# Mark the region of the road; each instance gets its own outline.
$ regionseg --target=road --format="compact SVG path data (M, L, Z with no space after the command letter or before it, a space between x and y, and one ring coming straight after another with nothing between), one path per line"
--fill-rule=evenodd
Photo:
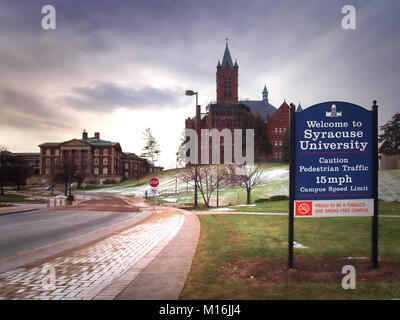
M108 227L134 217L138 214L137 209L129 205L122 200L111 196L90 196L88 201L84 204L66 209L44 210L0 216L0 259L65 240L86 234L103 228Z

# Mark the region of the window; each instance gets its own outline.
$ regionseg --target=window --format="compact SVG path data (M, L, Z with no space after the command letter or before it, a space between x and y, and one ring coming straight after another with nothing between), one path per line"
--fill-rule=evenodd
M108 158L103 158L103 165L108 165Z
M275 134L279 133L278 132L278 128L275 128Z
M137 170L137 164L135 164L134 167L135 170Z
M278 141L275 141L275 146L278 146Z
M97 149L95 149L94 153L96 154L94 155L99 155L99 150Z
M46 165L50 165L50 159L48 158L46 158Z
M279 134L282 134L282 128L279 128Z
M50 173L50 169L48 168L46 168L45 173L47 175L51 174Z
M103 151L103 155L108 155L108 149L104 149Z
M128 172L127 170L124 174L127 179L128 176Z
M46 149L46 155L49 156L50 156L51 152L50 149Z
M282 141L279 141L279 146L282 146Z
M99 165L99 158L95 158L94 161L94 163L95 165Z
M56 149L55 151L55 155L58 156L59 156L59 149Z
M125 169L129 169L129 163L125 163Z
M107 175L108 173L108 168L103 168L103 175Z
M94 175L98 175L99 173L99 169L98 168L94 168Z
M58 165L59 163L59 158L55 158L55 164Z

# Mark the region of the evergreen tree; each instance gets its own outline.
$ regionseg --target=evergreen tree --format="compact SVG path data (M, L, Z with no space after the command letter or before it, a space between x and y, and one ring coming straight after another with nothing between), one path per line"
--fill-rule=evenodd
M273 148L267 133L267 127L264 121L260 115L261 114L257 114L257 116L255 120L254 128L255 140L255 158L260 161L263 156L267 156L271 154L273 150Z
M283 139L282 150L282 161L288 163L290 159L290 131L289 126L286 131Z
M246 129L254 129L254 125L251 120L248 112L246 111L245 110L242 114L240 126L240 128L242 131L242 153L243 155L246 151Z
M144 139L146 143L142 150L143 150L142 154L140 156L147 159L148 160L154 165L154 164L158 159L158 157L161 151L158 143L155 139L152 133L150 128L146 128L144 134Z
M393 155L400 154L400 113L396 113L392 118L393 119L380 128L383 130L383 134L379 135L378 142L382 143L379 149L379 152L388 155Z

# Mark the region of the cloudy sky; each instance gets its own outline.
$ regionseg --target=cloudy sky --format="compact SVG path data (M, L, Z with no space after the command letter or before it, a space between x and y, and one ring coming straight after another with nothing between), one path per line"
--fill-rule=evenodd
M348 101L369 108L375 98L380 106L380 124L387 122L395 112L399 112L400 49L399 22L400 4L398 0L327 1L313 0L128 0L43 1L0 0L0 144L15 152L39 152L39 143L80 138L84 128L91 136L98 130L102 139L120 142L123 150L139 154L144 144L143 132L146 127L151 128L162 149L159 165L175 167L175 154L184 125L184 120L195 113L195 98L183 95L186 89L197 90L203 111L209 102L215 100L215 75L218 59L222 59L227 36L232 57L237 59L239 67L239 98L261 99L261 93L265 83L270 94L270 102L278 108L284 100L307 107L320 102L332 100ZM42 30L42 6L52 3L56 10L56 30ZM356 10L356 30L342 29L342 6L352 4Z

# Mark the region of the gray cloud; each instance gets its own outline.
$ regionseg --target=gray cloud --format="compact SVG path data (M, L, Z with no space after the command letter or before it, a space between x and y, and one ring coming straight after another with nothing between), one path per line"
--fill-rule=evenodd
M168 89L159 89L151 87L147 87L142 89L134 89L121 86L114 83L98 82L94 86L80 87L73 88L73 95L62 98L66 103L66 104L77 109L82 109L105 112L111 112L118 108L136 109L147 108L153 108L168 107L173 108L176 106L178 94L182 94L183 90L181 89L175 91Z
M0 125L4 127L10 127L28 130L36 130L62 128L67 128L71 127L70 122L65 121L66 118L62 111L55 105L51 106L46 104L46 97L40 97L27 91L23 93L12 89L4 89L0 91L0 111L1 109ZM73 115L68 117L73 119Z

